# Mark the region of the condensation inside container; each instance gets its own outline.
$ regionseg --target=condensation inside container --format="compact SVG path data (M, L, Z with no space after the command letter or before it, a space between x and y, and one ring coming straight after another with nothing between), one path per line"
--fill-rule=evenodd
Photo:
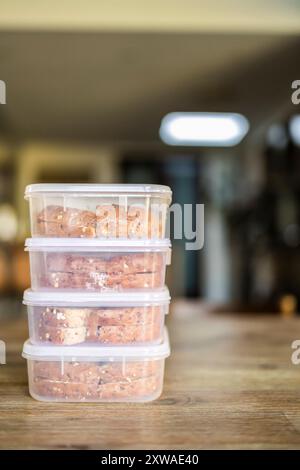
M44 343L50 345L72 345L85 343L94 344L116 345L139 344L156 344L162 341L163 333L164 317L168 309L167 305L148 305L137 307L99 307L95 308L73 307L52 307L28 306L28 313L30 338L33 343Z
M75 362L59 361L44 361L28 360L29 386L31 395L38 400L47 401L96 402L106 401L110 402L117 401L123 401L142 402L156 399L161 394L164 370L164 360L128 361L124 359L119 361L95 362Z
M103 291L114 291L134 289L155 289L164 287L167 256L166 252L149 251L145 252L121 252L117 253L99 252L78 252L32 251L30 255L32 288L36 290L41 288L54 290L61 289L69 289Z
M169 205L169 199L163 196L107 195L92 196L88 197L80 196L42 194L29 198L32 236L53 237L114 238L164 238L165 234L167 212Z

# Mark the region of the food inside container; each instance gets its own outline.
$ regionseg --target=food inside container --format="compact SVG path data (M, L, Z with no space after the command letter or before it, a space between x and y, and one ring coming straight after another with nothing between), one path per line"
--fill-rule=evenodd
M170 297L167 287L161 290L141 292L117 293L58 292L25 291L23 303L27 306L29 323L30 341L35 344L60 345L88 344L109 345L125 345L130 344L135 345L156 344L162 341L163 334L164 316L168 313Z
M32 238L26 240L25 246L30 256L31 282L33 290L43 289L54 290L70 289L77 290L115 291L137 289L155 289L164 287L165 279L166 265L170 263L170 240L102 240L51 238Z
M25 194L25 199L29 200L30 208L31 231L33 237L114 238L157 238L161 239L165 237L167 212L171 201L172 192L169 187L158 185L144 185L68 184L34 184L26 187Z
M153 400L159 397L162 391L165 359L170 353L168 336L165 329L163 342L159 345L144 347L127 346L122 347L72 346L68 347L60 346L47 346L33 345L28 341L24 344L23 357L27 359L28 364L29 386L30 393L34 399L43 401L72 402L105 402L144 402Z

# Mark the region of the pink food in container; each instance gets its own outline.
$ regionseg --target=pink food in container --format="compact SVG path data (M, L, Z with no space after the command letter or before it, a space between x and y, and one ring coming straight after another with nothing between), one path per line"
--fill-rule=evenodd
M29 390L32 397L41 401L72 402L144 402L153 400L159 397L162 391L165 359L169 356L170 350L167 332L165 331L163 342L158 345L145 347L137 346L115 347L79 346L48 346L34 345L27 341L23 349L23 357L27 359L29 382Z
M133 185L81 184L34 184L26 187L25 198L29 201L30 207L31 232L33 237L110 238L157 238L161 239L165 237L167 212L171 201L172 192L169 187L158 185L147 185L137 184Z
M61 292L25 291L23 303L27 305L29 325L30 341L34 344L61 345L89 344L108 345L137 345L156 344L162 341L165 316L168 312L170 299L168 288L150 292L148 291L143 292L137 291L122 293L71 292L67 291Z
M170 263L170 241L166 239L160 240L112 240L49 238L32 238L26 240L26 250L29 251L32 289L62 290L121 291L136 289L154 289L163 288L165 281L166 266Z

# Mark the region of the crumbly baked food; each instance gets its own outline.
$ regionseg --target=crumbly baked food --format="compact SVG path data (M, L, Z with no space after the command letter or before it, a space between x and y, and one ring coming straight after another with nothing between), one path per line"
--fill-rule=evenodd
M61 206L49 205L37 215L37 227L39 236L62 237L82 237L93 238L96 234L96 216L94 212L72 208L64 208Z
M96 207L96 218L97 222L96 227L96 235L99 237L117 237L140 238L150 238L163 237L162 228L161 217L152 210L143 206L131 205L127 207L112 204L110 205L101 205Z
M40 278L43 287L97 290L101 290L110 289L114 290L125 289L158 288L163 286L164 280L163 255L155 252L143 253L132 253L125 255L113 254L97 256L93 255L89 256L85 256L67 253L51 253L47 253L45 276Z
M97 399L102 400L135 399L141 397L147 397L160 390L162 377L161 370L162 365L161 361L154 361L97 363L91 362L82 363L78 362L58 362L34 361L32 373L33 380L32 387L32 392L40 397L56 400L77 401L93 400Z
M55 205L50 205L37 214L36 227L37 235L49 237L84 237L91 238L95 237L106 238L117 238L121 237L130 238L163 238L163 231L162 214L147 207L135 205L124 206L115 204L105 204L96 206L96 212Z
M72 345L87 342L92 342L116 345L122 344L149 343L157 342L161 339L162 331L162 327L161 308L156 306L149 306L140 308L136 307L128 308L79 309L61 308L53 308L49 307L42 309L36 320L36 333L39 342L44 342L63 345Z

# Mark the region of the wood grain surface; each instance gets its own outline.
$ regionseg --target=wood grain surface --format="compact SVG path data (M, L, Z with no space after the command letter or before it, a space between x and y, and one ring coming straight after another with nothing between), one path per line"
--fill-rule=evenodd
M300 318L284 319L275 316L211 314L203 312L198 303L176 302L168 320L173 355L166 362L165 386L162 397L153 403L145 404L48 404L35 401L28 395L26 363L21 357L22 344L27 334L26 319L0 321L0 338L7 343L7 365L0 365L0 448L5 449L193 449L230 448L236 449L275 448L300 448L300 367L291 364L291 342L300 338Z

